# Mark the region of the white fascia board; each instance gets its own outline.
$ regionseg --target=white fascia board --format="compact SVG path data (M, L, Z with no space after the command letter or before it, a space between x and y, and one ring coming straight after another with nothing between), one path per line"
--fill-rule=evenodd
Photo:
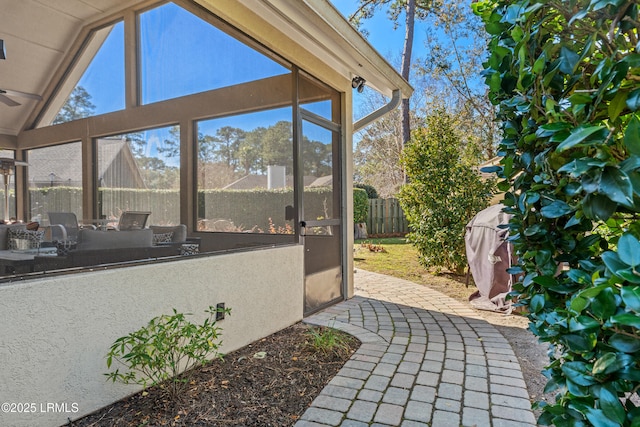
M241 0L249 7L278 28L339 73L350 79L355 76L361 76L367 81L367 85L387 96L391 97L394 90L400 90L403 99L411 96L413 89L400 75L327 0Z

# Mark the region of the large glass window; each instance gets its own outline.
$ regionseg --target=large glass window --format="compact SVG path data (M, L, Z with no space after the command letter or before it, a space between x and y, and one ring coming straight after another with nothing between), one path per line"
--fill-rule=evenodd
M142 104L146 104L191 94L289 73L289 70L276 62L173 3L168 3L140 14L140 27Z
M66 144L30 150L27 153L29 165L27 169L31 212L29 216L32 220L44 224L48 224L48 212L73 212L79 219L83 219L82 202L82 155L80 142Z
M49 212L72 212L79 221L114 228L124 211L150 211L147 225L186 225L190 238L198 237L201 252L298 243L295 220L329 221L305 230L312 235L337 233L340 210L336 167L340 99L338 93L302 70L292 71L293 66L211 14L193 13L194 4L165 2L143 9L127 9L125 13L138 18L121 20L92 31L58 85L53 99L46 100L47 109L39 116L40 127L101 115L85 122L39 129L39 147L27 150L28 207L23 219L33 219L47 226ZM34 264L34 270L88 265L105 259L83 259L82 249L64 246L61 251L69 256L53 257L42 266ZM9 200L11 215L16 215L12 174L10 180ZM127 252L112 262L129 261L142 253ZM298 129L293 122L299 102L302 124ZM128 89L136 89L140 99L125 99ZM125 88L125 81L133 83L136 88ZM91 175L90 184L81 180Z
M60 87L57 96L52 100L47 113L40 125L57 124L92 116L121 110L125 108L125 92L124 43L124 24L121 20L108 26L98 29L92 33L84 49L75 62L66 80Z
M329 130L307 121L303 121L303 162L302 166L305 178L304 195L305 207L305 220L322 220L339 218L339 213L335 210L333 202L334 198L333 187L334 189L332 154L333 133Z
M180 163L180 130L178 126L153 129L110 137L97 139L98 163L97 177L98 183L98 209L101 219L113 220L114 226L123 211L150 211L149 224L160 225L175 225L180 223L179 167Z
M275 234L293 234L293 221L285 217L286 206L294 206L293 183L293 167L292 112L291 107L197 122L198 136L198 231L270 233Z

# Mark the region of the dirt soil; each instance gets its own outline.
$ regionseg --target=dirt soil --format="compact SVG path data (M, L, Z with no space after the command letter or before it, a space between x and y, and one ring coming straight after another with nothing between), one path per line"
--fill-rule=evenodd
M206 366L198 369L184 397L178 402L171 402L161 388L155 387L120 401L78 421L70 422L66 426L110 426L118 427L149 426L292 426L324 387L359 346L359 341L352 339L346 352L325 354L313 350L309 344L308 325L297 324L225 356L224 361L217 360ZM508 315L478 310L479 314L498 329L510 343L520 364L532 402L553 397L542 394L546 380L540 373L548 360L546 349L527 328L528 320L520 315ZM459 285L465 281L464 277L441 275L428 278L431 287L460 300L466 298ZM263 359L253 356L260 352L267 352Z
M308 326L299 323L239 350L226 355L223 361L215 360L206 366L197 369L183 398L178 402L171 402L160 387L154 387L113 404L80 420L64 425L77 427L102 426L116 427L151 426L263 426L284 427L293 425L323 388L338 371L360 344L356 339L346 335L348 347L343 351L325 353L314 350L309 343ZM260 358L262 352L266 352L265 356Z

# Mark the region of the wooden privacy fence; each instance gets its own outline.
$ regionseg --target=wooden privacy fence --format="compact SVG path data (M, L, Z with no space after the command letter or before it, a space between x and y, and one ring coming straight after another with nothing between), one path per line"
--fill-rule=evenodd
M403 233L409 232L408 223L401 208L399 201L393 197L388 199L369 199L369 211L367 225L367 234L380 234Z

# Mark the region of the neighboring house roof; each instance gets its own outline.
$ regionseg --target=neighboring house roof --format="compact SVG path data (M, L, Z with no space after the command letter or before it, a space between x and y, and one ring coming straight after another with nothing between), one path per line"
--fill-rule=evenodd
M50 185L53 176L53 185L67 185L82 186L82 167L81 148L79 143L71 143L47 148L31 150L28 159L28 170L29 182L36 186ZM129 188L146 188L145 184L128 143L120 138L102 138L97 141L98 151L98 177L103 179L103 184L110 187Z
M82 183L82 164L80 143L72 143L40 149L31 150L29 154L28 161L29 165L27 170L30 184L35 186L46 185L51 182L53 173L53 182L59 185L77 185Z
M320 177L316 179L307 186L311 187L327 187L332 185L333 176L331 175L325 175L327 176Z
M234 182L222 188L227 189L242 190L259 189L268 189L268 179L267 175L255 175L251 174L243 177ZM317 180L317 178L313 176L304 176L304 186L312 186L311 184ZM286 187L293 187L293 176L286 176Z

